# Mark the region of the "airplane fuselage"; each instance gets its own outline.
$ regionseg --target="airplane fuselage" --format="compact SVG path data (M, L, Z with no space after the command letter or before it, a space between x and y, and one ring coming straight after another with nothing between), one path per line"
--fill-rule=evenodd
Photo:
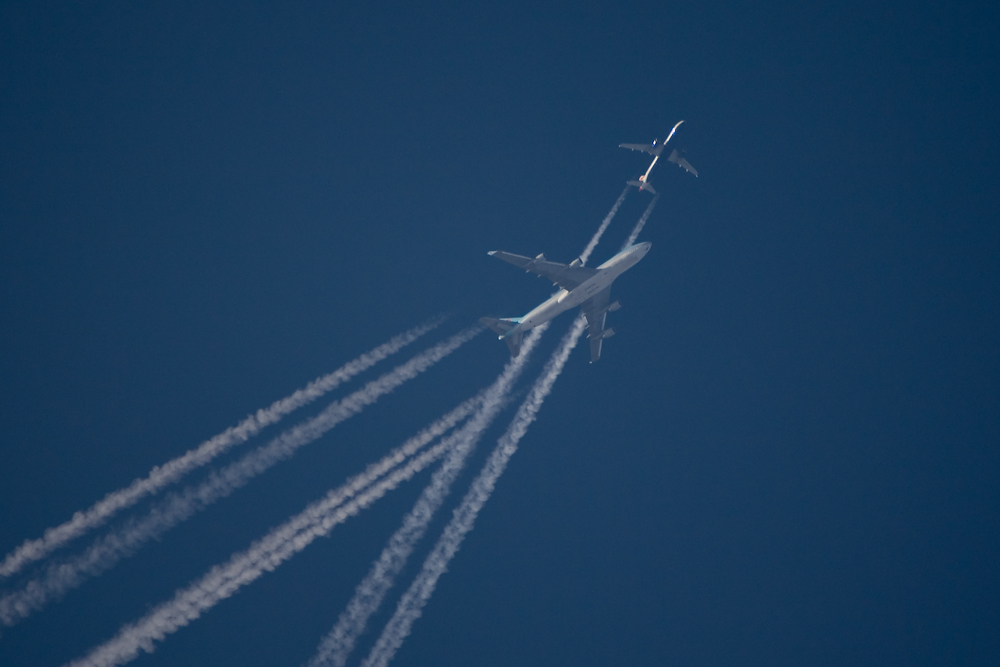
M523 333L548 321L565 311L577 307L612 284L615 279L642 259L649 250L651 243L645 242L630 246L599 266L596 274L570 291L562 289L525 315L519 324L505 333L501 338L508 337Z
M640 181L645 183L648 179L648 177L659 158L661 154L656 154L653 160L644 175L639 178Z

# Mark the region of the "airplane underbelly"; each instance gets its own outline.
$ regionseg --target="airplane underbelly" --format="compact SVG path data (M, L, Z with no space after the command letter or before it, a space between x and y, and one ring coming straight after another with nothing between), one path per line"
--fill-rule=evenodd
M550 300L537 307L526 315L522 321L526 328L532 328L550 320L575 304L568 304L565 300L561 303L555 300Z
M595 295L608 287L613 280L612 281L604 280L599 280L589 281L581 285L576 289L563 301L563 305L567 308L578 306Z

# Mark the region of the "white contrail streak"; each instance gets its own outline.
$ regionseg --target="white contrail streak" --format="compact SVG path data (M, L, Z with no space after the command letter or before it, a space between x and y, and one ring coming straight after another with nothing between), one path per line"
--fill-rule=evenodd
M272 571L320 537L329 534L334 527L370 505L446 453L451 443L444 441L417 454L421 448L459 422L480 404L481 395L467 401L352 479L336 489L254 543L245 551L234 554L226 563L214 567L198 580L176 592L172 599L160 605L138 621L123 626L115 637L92 650L87 656L70 663L70 667L108 667L125 664L135 658L141 651L152 652L156 644L199 617L219 602L231 596L266 572Z
M595 248L604 232L608 227L624 200L631 186L627 185L613 206L580 256L581 264L585 265L587 260Z
M391 538L348 604L332 631L321 641L316 654L309 663L310 667L329 665L343 667L372 614L378 609L417 543L424 535L429 523L449 493L452 484L463 468L470 453L505 404L505 399L520 375L530 354L548 325L547 322L533 330L525 340L520 355L510 360L499 377L484 393L483 401L477 412L464 426L448 438L454 444L443 464L435 473L401 526Z
M477 324L432 347L341 400L335 402L313 418L292 428L218 472L214 472L202 483L172 495L156 506L142 519L131 522L96 541L81 554L65 562L50 565L43 576L28 583L24 588L0 598L0 622L10 627L58 596L116 565L120 560L133 554L143 545L217 500L227 496L275 464L293 455L297 449L315 440L334 427L430 367L483 330Z
M75 513L70 521L46 530L41 538L28 540L5 557L0 566L0 578L9 577L30 563L42 559L68 542L105 523L111 516L175 482L191 471L206 464L235 445L244 442L294 410L313 401L421 337L441 324L447 318L439 317L391 339L333 372L316 379L305 387L261 410L181 456L161 466L154 467L146 477L134 480L129 486L111 493L88 509Z
M497 482L548 394L585 327L586 319L580 315L560 343L486 463L425 562L422 570L401 599L393 616L361 667L386 667L410 632L412 625L433 593L440 577L459 548L464 537L472 528L479 512L489 498Z
M634 244L637 238L647 221L659 198L659 193L653 197L626 241L621 248L624 249Z

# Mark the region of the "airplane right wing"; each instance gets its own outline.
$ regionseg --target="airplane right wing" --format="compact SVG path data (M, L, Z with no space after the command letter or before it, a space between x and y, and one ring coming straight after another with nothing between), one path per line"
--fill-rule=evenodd
M668 161L673 162L690 173L697 177L698 173L696 169L675 149L674 149L668 159Z
M590 343L591 357L591 364L600 358L603 340L609 338L615 334L614 328L604 328L607 312L617 310L620 306L619 302L610 303L610 286L609 286L586 301L580 307L588 321L588 335Z
M568 265L549 261L541 254L534 258L527 257L501 251L490 251L488 254L525 270L546 278L558 286L571 291L597 273L596 269L579 266L579 259Z
M663 145L658 146L654 146L651 144L634 144L624 143L619 145L619 147L645 152L655 156L658 156L662 150Z

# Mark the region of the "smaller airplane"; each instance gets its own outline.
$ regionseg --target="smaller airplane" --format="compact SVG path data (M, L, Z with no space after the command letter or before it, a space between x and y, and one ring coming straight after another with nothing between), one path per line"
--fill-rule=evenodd
M506 343L513 358L519 355L523 333L578 305L588 320L592 364L599 359L603 340L614 335L614 329L605 327L606 313L620 309L619 301L610 302L611 286L615 279L643 258L651 246L648 241L629 246L596 268L585 268L579 258L567 265L549 261L541 254L533 258L494 250L487 254L550 280L561 289L548 299L522 317L504 318L480 317L480 322L499 334L499 339Z
M643 144L619 144L620 147L647 152L655 157L646 172L636 180L627 181L629 184L650 192L655 195L656 191L648 182L649 175L659 158L664 148L678 128L685 121L681 120L674 126L666 139L659 145L655 139L651 145ZM667 159L683 168L697 177L697 172L675 149Z

